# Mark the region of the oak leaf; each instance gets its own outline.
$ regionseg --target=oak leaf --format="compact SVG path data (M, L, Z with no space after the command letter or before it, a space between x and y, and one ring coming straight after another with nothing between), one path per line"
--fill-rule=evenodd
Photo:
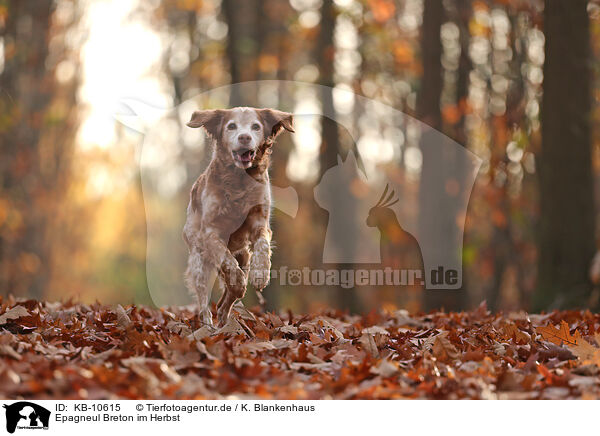
M568 324L563 320L562 320L559 328L557 329L550 325L543 327L537 327L536 332L541 335L544 339L557 345L561 345L564 344L570 346L576 345L578 340L579 334L580 333L576 332L576 336L571 335L570 333Z
M563 320L558 330L551 326L543 327L539 327L535 330L541 334L543 338L557 345L566 344L569 350L581 361L583 365L587 365L592 364L600 367L600 348L594 346L585 340L576 329L574 336L570 334L567 323ZM600 333L595 333L596 343L600 344Z

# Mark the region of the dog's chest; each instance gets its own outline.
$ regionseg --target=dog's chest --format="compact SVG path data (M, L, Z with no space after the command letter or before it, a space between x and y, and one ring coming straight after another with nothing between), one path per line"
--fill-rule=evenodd
M223 230L224 233L231 233L238 229L244 222L250 211L257 206L263 206L270 207L270 191L268 183L262 183L252 180L240 185L224 185L212 190L208 189L204 191L201 199L202 203L202 221L212 227L217 227Z

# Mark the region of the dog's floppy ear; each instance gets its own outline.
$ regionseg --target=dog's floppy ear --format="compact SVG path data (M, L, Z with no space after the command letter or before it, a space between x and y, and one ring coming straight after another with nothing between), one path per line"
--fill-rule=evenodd
M213 110L201 110L193 112L191 119L186 125L193 128L203 127L210 136L217 138L221 131L221 125L225 111L220 109Z
M265 133L266 139L274 140L280 132L284 129L290 132L295 132L293 128L293 114L272 109L258 109L257 111L262 120L265 127Z

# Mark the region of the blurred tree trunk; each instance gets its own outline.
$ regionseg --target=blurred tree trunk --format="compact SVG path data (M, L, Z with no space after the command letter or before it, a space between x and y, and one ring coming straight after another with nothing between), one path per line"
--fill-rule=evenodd
M469 46L471 39L469 25L472 14L471 0L456 0L456 10L457 16L455 19L459 28L459 36L460 52L456 90L456 102L460 111L460 118L455 127L454 138L460 145L467 146L467 134L465 128L467 99L469 91L469 76L472 70L472 63L469 53Z
M48 222L51 218L46 207L37 207L48 201L48 191L52 190L55 172L47 168L56 168L55 162L44 162L38 147L45 120L44 114L50 102L53 89L53 74L45 69L48 52L49 32L54 5L53 0L10 0L4 3L7 11L1 35L3 39L5 62L4 69L0 75L0 147L3 158L0 162L0 223L0 294L12 293L37 298L41 297L49 275L49 247L47 243Z
M243 82L258 80L258 62L259 58L262 28L258 25L263 6L263 0L223 0L222 5L224 16L228 26L226 54L229 60L229 66L231 79L230 83L234 85ZM230 98L230 106L256 106L258 91L255 87L244 87L244 93L238 86L232 86Z
M420 120L432 128L426 128L422 133L420 146L423 158L421 172L419 194L419 235L428 234L429 241L441 241L448 237L447 228L439 219L439 195L445 182L443 174L443 160L438 154L441 149L435 135L442 131L442 119L440 105L443 82L443 70L441 61L442 47L440 32L445 14L443 4L440 0L425 0L421 32L421 53L423 72L417 99L417 114ZM456 309L456 294L462 291L438 290L426 290L423 297L424 309L428 311L442 308L452 310ZM425 273L429 274L426 264ZM421 249L425 252L423 245Z
M319 157L319 174L318 181L331 168L337 165L337 159L340 152L340 141L338 127L334 120L327 118L324 114L335 114L332 90L334 83L334 59L335 49L333 40L336 20L333 0L323 0L321 8L321 20L316 45L316 57L319 68L319 79L318 84L323 86L320 96L323 116L321 118L321 143ZM335 303L339 306L347 308L347 298L351 291L339 288L336 292ZM323 228L328 232L328 214L324 213L319 215ZM337 208L336 201L340 197L334 195L330 210ZM314 254L322 256L323 252ZM321 211L317 207L317 212Z
M456 10L456 16L454 19L459 29L459 35L460 53L457 77L456 92L456 102L460 115L459 121L455 124L452 136L455 141L463 147L467 147L468 137L466 129L466 118L470 79L469 78L473 68L469 52L471 38L469 26L472 15L472 9L471 0L456 0L455 4ZM454 309L462 309L466 308L468 298L468 287L466 281L466 275L463 268L463 277L461 290L453 291L454 305ZM463 154L461 150L456 149L456 155L454 157L459 170L456 174L463 175L467 173L466 162L459 154ZM463 177L457 180L460 187L459 192L463 193L465 188L465 181ZM451 225L449 228L453 229L457 234L449 236L458 239L458 229L456 225ZM456 216L463 211L455 209L454 216ZM452 303L448 305L452 307Z
M292 111L294 102L287 86L282 82L288 79L288 62L290 54L290 33L286 25L293 10L289 3L276 0L264 0L264 9L259 18L259 27L263 30L261 39L259 59L267 58L276 60L275 68L265 71L259 68L259 79L264 80L274 79L280 81L277 90L277 99L276 108L285 111ZM290 185L286 173L286 169L290 154L293 149L293 142L292 135L281 135L277 141L277 145L272 154L272 163L270 172L271 182L277 186L284 187Z
M417 112L422 121L436 129L441 130L442 126L442 121L440 105L441 94L443 85L441 57L442 55L442 45L440 35L441 26L443 22L444 14L443 3L435 0L424 0L423 22L421 32L421 52L423 73L417 100Z
M322 86L320 95L323 115L321 119L321 133L322 137L319 158L319 180L329 169L338 165L338 156L345 156L341 149L340 135L335 117L336 113L333 100L334 74L334 57L335 53L334 34L336 23L336 12L333 0L323 0L321 8L321 20L316 47L316 55L320 73L318 84ZM359 310L354 289L344 289L340 287L337 292L336 299L337 305L343 309L355 312ZM340 195L332 195L331 210L347 210L353 206L347 203L348 199ZM323 217L325 228L327 227L328 217L326 213ZM328 232L335 232L339 229L327 228ZM335 234L335 241L339 240L340 236ZM335 119L331 119L325 116L326 113Z
M591 162L591 109L590 34L586 0L545 0L544 31L546 37L542 113L542 147L538 157L540 189L540 217L538 287L533 302L535 310L584 304L590 292L588 271L595 247L594 238L594 218L593 185Z
M492 123L493 129L495 155L491 159L493 167L500 165L507 166L510 161L507 154L507 143L510 139L508 133L515 125L527 130L527 126L523 124L526 119L524 112L525 84L521 70L526 58L525 42L518 27L518 12L511 15L509 7L507 13L511 23L511 30L510 35L512 54L512 60L510 64L510 77L513 77L512 83L506 97L506 110L503 115L495 117ZM502 187L498 187L498 197L492 207L496 207L506 219L502 222L495 222L491 245L494 250L494 273L488 296L488 307L493 311L501 309L503 284L506 280L506 273L511 267L515 269L520 281L517 285L520 289L519 301L522 300L522 281L523 271L520 253L516 250L512 227L511 206L509 195L508 176ZM528 176L524 174L523 181Z
M331 114L335 113L332 90L334 86L334 58L335 50L333 39L336 19L333 0L324 0L321 9L321 18L320 31L317 42L317 51L318 63L320 70L319 85L323 86L321 93L322 112ZM322 141L319 159L320 160L320 176L330 168L337 165L337 157L340 151L340 142L338 128L336 122L325 117L322 118Z
M532 120L526 114L527 101L526 74L522 66L527 60L527 22L517 10L509 14L511 22L513 58L511 69L515 78L507 96L507 126L517 126L525 132L532 127ZM527 237L519 237L517 232L512 231L512 247L514 255L512 261L517 273L517 287L518 303L522 305L528 304L534 289L535 283L535 268L530 268L527 254L530 241L534 241L536 232L535 218L532 213L523 213L522 216L526 219ZM538 210L538 176L535 172L523 171L523 177L521 181L522 196L530 199L530 210ZM531 149L539 149L541 136L537 133L531 140ZM511 218L511 225L516 224Z

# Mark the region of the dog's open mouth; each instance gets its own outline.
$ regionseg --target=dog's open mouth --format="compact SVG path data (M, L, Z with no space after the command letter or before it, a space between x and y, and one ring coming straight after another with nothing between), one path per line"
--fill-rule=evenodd
M256 150L242 150L238 151L232 152L234 160L235 161L245 167L246 166L252 162L256 154Z

